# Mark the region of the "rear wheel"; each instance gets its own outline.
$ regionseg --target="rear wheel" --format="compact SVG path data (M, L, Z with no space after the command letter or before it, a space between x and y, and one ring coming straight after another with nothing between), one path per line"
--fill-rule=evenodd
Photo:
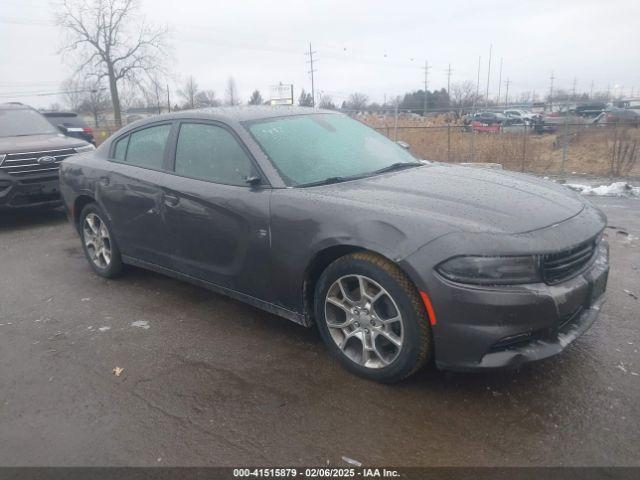
M122 262L119 250L106 216L97 204L91 203L83 208L80 217L80 232L84 253L90 265L95 272L100 275L107 278L112 278L118 275L122 270Z
M386 383L396 382L412 374L424 365L432 355L432 336L427 314L415 287L398 267L381 256L366 251L342 257L331 264L320 277L315 292L315 317L323 339L334 356L350 371L364 377Z

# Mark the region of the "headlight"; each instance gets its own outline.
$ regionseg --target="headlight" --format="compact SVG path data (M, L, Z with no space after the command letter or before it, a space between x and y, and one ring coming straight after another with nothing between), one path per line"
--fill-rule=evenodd
M536 283L542 281L539 265L539 258L535 256L492 257L474 256L458 256L450 259L442 263L437 267L437 271L446 278L456 282L485 285L495 285Z
M95 150L95 147L91 144L87 144L87 145L76 147L74 147L76 153L83 153Z

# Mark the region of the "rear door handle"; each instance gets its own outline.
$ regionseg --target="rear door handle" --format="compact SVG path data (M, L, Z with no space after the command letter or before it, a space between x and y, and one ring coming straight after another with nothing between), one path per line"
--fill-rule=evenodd
M164 201L166 205L171 206L175 206L179 203L179 199L177 196L165 194L164 197Z

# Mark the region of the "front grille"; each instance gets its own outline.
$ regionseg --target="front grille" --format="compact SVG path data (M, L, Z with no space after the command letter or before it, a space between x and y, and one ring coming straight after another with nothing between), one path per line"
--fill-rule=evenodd
M13 176L22 177L27 177L32 174L36 174L49 172L55 176L61 162L66 158L76 153L75 149L64 149L60 150L48 150L33 152L15 153L7 154L4 160L0 165L0 171L8 173ZM38 163L38 159L43 157L53 157L54 161L47 163Z
M544 281L549 284L557 284L574 276L582 270L592 259L596 250L596 239L591 240L571 249L556 253L544 255L542 258L542 272Z

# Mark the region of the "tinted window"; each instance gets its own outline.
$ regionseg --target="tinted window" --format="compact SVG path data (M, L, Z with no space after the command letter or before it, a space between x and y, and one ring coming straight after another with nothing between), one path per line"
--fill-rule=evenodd
M60 125L72 127L81 127L83 128L88 125L83 120L82 118L74 114L61 114L57 115L55 114L45 113L44 116L48 119L50 123L56 126Z
M7 137L21 135L56 134L60 133L49 121L38 112L29 108L22 108L18 109L8 108L6 109L0 108L0 137Z
M207 124L186 123L181 126L177 144L175 170L178 174L228 185L246 185L246 178L251 175L253 171L251 161L232 134L223 128Z
M129 136L127 136L119 140L118 140L115 146L113 158L117 161L124 162L128 143L129 139Z
M130 134L129 143L126 155L126 163L139 166L155 169L161 169L163 165L163 157L166 144L171 128L170 124L151 127Z

